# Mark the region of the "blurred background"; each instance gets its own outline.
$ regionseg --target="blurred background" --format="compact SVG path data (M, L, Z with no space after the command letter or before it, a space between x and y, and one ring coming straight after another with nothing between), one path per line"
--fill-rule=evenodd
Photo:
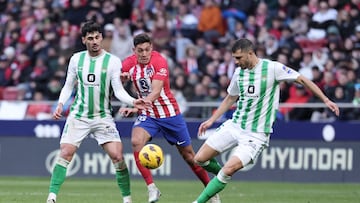
M360 181L359 165L360 133L360 0L354 0L212 0L15 0L0 0L0 160L11 160L16 156L11 147L15 140L25 151L34 151L35 162L33 170L26 171L31 175L47 175L50 171L44 167L44 161L59 144L53 139L37 139L41 138L59 138L64 120L52 121L51 116L66 76L67 65L72 53L85 49L81 42L79 29L83 21L93 19L103 26L104 49L123 59L132 54L132 36L144 32L149 33L153 38L154 48L166 57L171 74L170 78L172 90L187 121L196 146L203 142L197 139L196 132L199 122L209 117L226 94L226 90L235 68L230 49L232 42L236 39L244 37L254 42L259 57L277 60L300 72L319 86L330 99L338 103L340 107L340 116L336 117L326 109L324 105L303 87L283 82L281 86L280 110L277 115L277 120L272 145L262 158L263 165L257 164L254 170L266 171L268 176L276 179L301 180L337 181ZM129 137L129 131L134 117L123 118L116 112L123 104L114 99L114 116L124 137ZM0 175L19 175L14 168L22 168L15 164L0 167ZM219 123L231 117L232 109L221 117ZM65 107L65 118L72 100L71 98ZM93 153L93 147L85 148L84 153ZM127 84L126 89L132 94L132 86ZM250 177L265 178L256 175ZM174 151L165 147L166 151Z

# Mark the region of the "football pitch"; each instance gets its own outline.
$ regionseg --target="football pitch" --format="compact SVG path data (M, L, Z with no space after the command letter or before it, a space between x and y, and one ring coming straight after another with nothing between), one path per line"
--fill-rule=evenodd
M355 203L360 202L360 184L335 184L323 183L319 184L307 183L286 183L264 182L253 182L231 181L227 186L220 194L223 203L331 203ZM97 179L73 178L69 177L64 183L57 200L57 203L122 203L122 198L114 179ZM49 178L17 177L0 177L0 203L45 203L48 191ZM203 187L199 181L157 180L156 182L162 193L159 203L192 203L201 191ZM141 179L132 180L131 184L133 203L147 203L147 191L144 183Z

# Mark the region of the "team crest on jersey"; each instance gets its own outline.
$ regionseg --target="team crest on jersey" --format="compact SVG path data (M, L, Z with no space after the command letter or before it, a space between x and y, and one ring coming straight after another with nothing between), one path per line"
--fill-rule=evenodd
M293 72L290 70L291 69L285 66L282 67L282 68L286 73L290 74Z
M145 70L145 74L151 77L154 73L153 67L151 66L147 66Z

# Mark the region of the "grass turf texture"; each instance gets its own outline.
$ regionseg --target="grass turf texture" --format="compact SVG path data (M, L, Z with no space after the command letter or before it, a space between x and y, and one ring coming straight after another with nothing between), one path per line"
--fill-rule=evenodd
M220 195L223 203L327 203L331 202L342 203L352 203L359 202L360 196L360 184L333 184L325 183L321 184L305 183L286 183L264 182L251 182L231 181ZM92 179L68 178L61 188L57 203L122 203L122 198L114 179ZM49 178L17 177L0 177L0 203L37 203L46 202L48 191ZM168 180L162 181L157 180L156 183L162 192L162 196L159 202L168 203L191 203L203 189L202 184L198 181L172 181ZM147 191L145 184L142 180L136 179L131 182L133 203L147 203Z

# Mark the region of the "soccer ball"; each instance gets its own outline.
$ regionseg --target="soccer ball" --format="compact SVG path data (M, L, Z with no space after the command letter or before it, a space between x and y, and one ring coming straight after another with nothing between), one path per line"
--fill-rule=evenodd
M158 145L154 144L148 144L144 146L139 153L139 158L140 164L146 168L151 169L155 169L161 166L164 160L164 158L162 150Z

